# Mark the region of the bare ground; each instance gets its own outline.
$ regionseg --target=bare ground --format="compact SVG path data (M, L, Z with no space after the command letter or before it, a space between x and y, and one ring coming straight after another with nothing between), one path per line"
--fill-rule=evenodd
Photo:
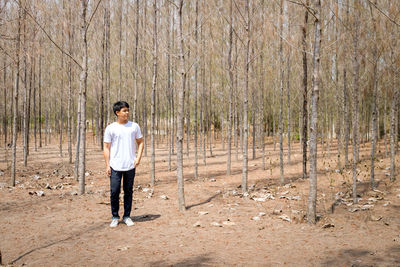
M31 149L28 166L23 167L22 152L18 150L17 187L7 187L9 180L10 151L0 150L0 169L3 173L0 177L0 247L3 265L28 266L237 266L400 266L400 182L389 183L388 175L389 159L384 157L383 143L376 164L377 191L369 189L369 146L361 146L358 191L361 199L359 205L352 204L351 197L352 174L350 169L345 169L341 172L336 171L336 154L332 145L330 154L319 146L318 202L317 207L320 220L316 225L310 226L305 221L308 190L308 181L301 178L302 168L298 142L294 146L290 165L285 155L285 186L279 186L279 150L274 151L271 142L267 145L266 170L262 170L261 150L257 150L257 158L249 161L249 174L250 196L243 196L240 189L242 160L235 160L234 150L232 157L232 176L226 176L226 153L219 144L213 147L213 156L207 150L206 167L199 151L199 180L193 178L194 152L184 159L186 213L180 213L177 208L177 194L175 157L172 158L172 171L168 171L168 152L162 143L156 153L156 172L157 182L153 191L149 186L149 158L144 157L138 169L135 181L133 218L135 225L129 228L122 223L116 228L110 229L109 181L104 174L104 163L102 152L90 143L87 158L86 195L76 196L78 184L73 177L73 165L68 164L67 156L59 158L57 145L50 145L35 152Z

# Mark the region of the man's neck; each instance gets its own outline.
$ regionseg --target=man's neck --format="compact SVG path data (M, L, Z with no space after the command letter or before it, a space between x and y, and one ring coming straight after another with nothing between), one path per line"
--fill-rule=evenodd
M124 124L128 123L128 120L124 120L120 121L122 120L117 120L117 123L120 124Z

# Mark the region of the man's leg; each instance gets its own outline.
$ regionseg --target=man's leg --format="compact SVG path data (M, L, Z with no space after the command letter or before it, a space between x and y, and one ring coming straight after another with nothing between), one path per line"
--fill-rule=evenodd
M124 196L124 218L129 217L131 212L132 206L132 202L133 188L135 173L135 169L134 169L124 172L123 182Z
M121 184L122 172L118 171L116 171L111 168L110 185L110 196L111 208L113 219L118 219L120 218L118 213L119 211L119 200L120 190Z

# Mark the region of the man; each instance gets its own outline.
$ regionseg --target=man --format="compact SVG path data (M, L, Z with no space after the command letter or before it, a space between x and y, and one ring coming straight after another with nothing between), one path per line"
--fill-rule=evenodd
M104 135L104 155L106 166L106 173L110 178L110 192L112 219L110 227L117 227L119 220L119 199L122 177L123 179L124 201L124 209L123 222L128 226L134 225L130 215L132 207L132 201L133 187L136 167L139 165L142 155L144 146L142 133L138 124L134 122L129 121L129 103L122 101L118 101L113 106L113 112L117 117L117 121L107 126ZM138 154L136 157L135 141L138 146Z

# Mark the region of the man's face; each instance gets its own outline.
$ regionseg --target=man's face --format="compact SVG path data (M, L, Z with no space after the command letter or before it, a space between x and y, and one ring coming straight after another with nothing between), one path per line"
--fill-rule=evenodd
M129 117L129 108L125 107L124 106L121 110L116 112L116 114L118 118L118 120L123 121L128 121Z

